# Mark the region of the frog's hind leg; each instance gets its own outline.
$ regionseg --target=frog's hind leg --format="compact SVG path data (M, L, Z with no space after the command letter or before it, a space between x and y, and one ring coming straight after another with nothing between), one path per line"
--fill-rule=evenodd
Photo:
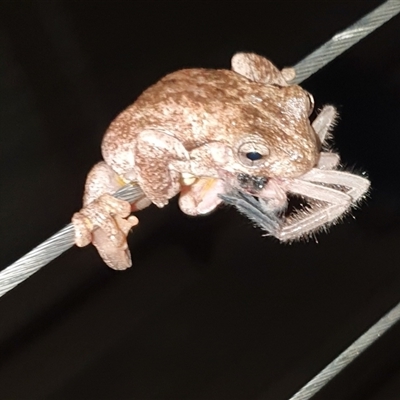
M104 162L100 162L94 166L88 175L85 187L83 203L84 207L78 212L74 214L72 220L75 230L75 243L80 247L93 243L108 266L114 269L125 269L131 267L131 259L126 240L126 236L131 228L138 224L138 219L134 216L130 216L131 210L131 203L116 198L111 195L124 185L125 182Z

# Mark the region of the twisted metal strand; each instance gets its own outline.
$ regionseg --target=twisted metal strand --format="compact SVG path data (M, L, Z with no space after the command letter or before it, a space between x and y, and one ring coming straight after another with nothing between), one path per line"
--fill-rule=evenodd
M288 400L308 400L357 357L388 330L391 327L400 320L400 303L399 303L375 324L362 335L344 351L295 394Z
M295 65L296 76L292 82L297 84L303 81L341 54L400 12L400 0L389 0L384 3L349 27L333 36L330 40Z
M380 6L343 31L333 36L334 37L301 61L294 67L296 71L296 77L292 83L299 83L306 79L353 45L400 12L400 0L389 0ZM383 317L362 335L304 386L296 393L288 400L307 400L311 398L348 365L398 321L400 320L400 302Z
M15 262L0 272L0 297L25 280L44 266L70 248L75 244L74 239L74 229L72 223L68 225L39 245ZM139 186L126 185L115 193L115 197L132 203L144 196Z
M382 5L342 32L337 34L330 40L295 66L296 77L292 83L299 83L306 79L325 65L394 16L400 12L400 0L388 0ZM73 226L70 224L7 268L0 272L0 297L16 286L69 248L74 244ZM308 383L295 394L290 400L306 400L310 398L385 332L400 319L400 304L396 306L334 360ZM117 197L133 202L143 196L139 187L133 187L128 185L116 193Z

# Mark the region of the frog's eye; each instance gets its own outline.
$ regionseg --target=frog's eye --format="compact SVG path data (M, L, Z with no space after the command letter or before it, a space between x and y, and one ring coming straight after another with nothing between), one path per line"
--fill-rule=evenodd
M252 161L256 161L262 159L263 157L263 155L255 151L251 151L251 152L246 153L246 157L250 160Z
M265 161L266 156L268 156L269 152L267 147L263 145L254 143L245 143L240 146L238 154L239 159L242 164L246 166L257 166L261 164Z

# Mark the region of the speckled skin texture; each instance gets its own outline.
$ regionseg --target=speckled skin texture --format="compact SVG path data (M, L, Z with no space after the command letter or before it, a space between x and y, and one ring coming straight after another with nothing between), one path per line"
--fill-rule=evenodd
M167 204L168 199L179 192L179 185L173 185L176 189L171 191L171 181L179 178L178 174L168 177L171 171L186 172L196 175L219 178L221 170L236 174L240 172L267 177L294 177L302 175L316 164L319 152L318 138L309 123L310 102L308 93L298 86L287 86L267 85L251 81L233 71L223 70L188 69L175 72L165 77L144 92L135 103L120 114L112 123L106 133L102 147L104 159L121 176L129 170L152 201L159 205ZM245 144L267 154L261 163L243 163L239 149ZM210 143L216 143L223 155L210 158ZM203 146L208 146L203 157L196 156Z
M106 195L115 191L126 181L136 181L146 196L132 206L132 210L143 208L152 203L160 207L165 206L171 198L180 193L179 206L188 215L206 214L216 208L221 201L220 195L232 189L238 189L261 198L264 212L273 219L272 225L268 225L269 233L282 240L291 240L335 220L364 194L370 183L363 178L337 171L320 172L325 169L333 170L339 163L338 155L323 151L323 146L330 128L334 123L336 112L333 107L326 107L311 125L309 118L313 105L312 97L299 86L287 83L295 76L292 69L279 70L265 58L254 54L237 53L232 60L232 70L186 69L171 73L149 88L111 123L103 139L102 150L104 161L94 166L87 179L84 198L84 208L73 216L77 246L83 246L91 242L96 246L105 262L114 269L124 269L130 266L130 255L125 238L130 228L139 222L134 216L127 218L127 203L119 200L112 200ZM330 206L315 203L315 219L308 213L299 214L286 220L280 217L287 206L287 196L289 192L311 197ZM350 186L350 194L326 187L324 183ZM253 182L263 182L258 188ZM315 175L319 184L314 183Z

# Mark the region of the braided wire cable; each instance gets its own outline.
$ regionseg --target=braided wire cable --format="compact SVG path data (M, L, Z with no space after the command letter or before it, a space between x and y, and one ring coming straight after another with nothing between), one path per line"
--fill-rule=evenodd
M400 0L389 0L384 3L344 30L336 34L328 41L298 63L294 67L296 71L296 76L292 82L297 84L303 81L341 54L400 12Z
M325 65L400 12L400 0L387 0L386 2L343 31L337 34L330 40L301 61L295 66L296 76L292 83L299 83L306 79ZM74 245L74 230L71 223L21 258L0 272L0 297L12 289L68 249ZM400 302L374 325L293 396L289 400L308 400L324 386L395 323L400 319ZM114 195L132 203L144 195L138 186L126 185Z
M72 224L69 224L19 259L0 272L0 297L2 296L36 272L41 268L74 245L74 229Z
M0 272L0 297L2 296L36 272L44 266L70 248L74 245L74 229L71 223L65 227L12 264ZM135 186L128 184L117 191L114 196L120 199L128 201L132 203L143 197L143 193L139 186Z
M343 31L335 35L331 39L301 61L294 67L296 71L296 76L292 83L299 83L306 79L356 43L400 12L400 0L389 0ZM290 400L307 400L311 398L383 334L396 323L400 320L400 303L393 308L346 349L289 399Z
M301 61L294 67L296 71L296 77L293 83L298 83L305 79L328 63L392 17L396 15L400 10L400 0L388 0L382 5L345 30L337 34L329 41ZM67 226L38 246L21 258L0 272L0 297L13 288L68 249L74 245L73 232L72 224ZM133 202L142 196L140 188L127 185L116 193L127 196L128 201Z
M357 357L383 334L397 322L400 320L400 302L370 328L337 357L322 370L311 380L294 395L288 400L308 400L315 394Z

